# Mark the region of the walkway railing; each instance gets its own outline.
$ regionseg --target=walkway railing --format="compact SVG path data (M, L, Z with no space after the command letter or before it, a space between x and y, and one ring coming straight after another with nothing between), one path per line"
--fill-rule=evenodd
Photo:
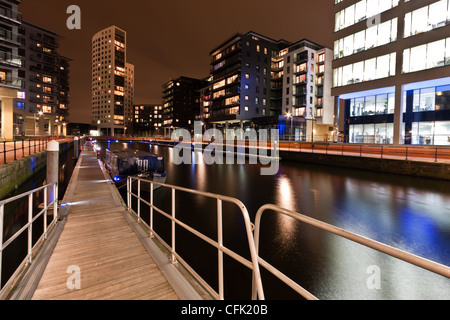
M378 144L363 144L324 142L314 141L316 142L306 142L283 140L277 141L277 147L279 151L284 151L306 153L313 153L331 155L337 155L359 157L366 157L384 159L390 159L403 160L450 163L450 146L416 145L400 145ZM174 140L156 139L152 139L151 142L166 143L174 144ZM259 147L257 142L250 144L247 139L245 146ZM272 147L270 140L263 148L271 149ZM205 147L210 142L202 141ZM228 146L224 143L224 149ZM193 139L191 143L196 143Z
M223 253L227 254L245 266L253 270L252 299L264 299L262 281L259 267L262 266L306 299L315 301L317 298L283 273L259 256L259 245L261 218L264 211L271 210L286 215L295 219L342 237L409 263L423 268L437 274L450 278L450 268L446 266L367 238L298 213L270 204L262 206L257 212L254 225L250 220L247 209L239 200L221 195L208 193L147 180L133 177L129 177L127 183L127 200L128 210L136 215L139 221L149 229L151 237L156 236L171 253L173 262L179 260L186 268L209 292L215 299L224 299L223 258ZM218 293L180 257L176 250L175 225L179 225L190 232L218 249L218 262L219 288ZM208 237L177 219L175 209L175 191L182 191L195 195L199 195L217 200L217 228L218 240L216 241ZM222 200L236 204L240 209L244 218L250 253L251 262L227 248L223 245L222 214ZM167 213L154 205L153 190L154 184L171 189L172 213ZM153 225L153 215L154 211L170 219L172 224L171 237L171 245L167 244L155 231ZM141 219L141 203L144 203L150 207L150 220L149 225ZM142 184L150 184L150 199L146 200L141 197ZM132 182L137 180L137 195L132 192ZM132 207L132 197L137 198L137 213Z
M128 210L136 215L139 223L140 221L149 229L151 237L155 236L170 252L172 262L180 261L183 265L194 277L197 281L203 285L214 298L224 300L224 273L223 258L224 253L242 264L252 270L255 278L255 282L254 287L257 292L260 299L264 299L264 293L263 291L252 231L253 227L247 210L243 203L237 199L221 195L198 191L181 187L156 182L133 177L128 177L127 184L127 202ZM175 227L177 224L214 247L218 249L218 293L205 281L195 271L176 251L176 246ZM198 195L212 199L216 199L217 203L217 242L179 220L176 218L176 203L175 196L177 191L182 191L194 195ZM223 227L222 214L223 202L235 204L240 210L243 218L250 251L251 262L224 246L223 241ZM171 213L166 212L157 207L153 203L153 189L154 185L159 185L163 187L171 189ZM158 213L171 220L171 245L167 244L155 231L153 224L153 215L155 211ZM140 211L141 202L150 207L150 219L148 224L141 219ZM150 199L143 199L141 196L141 184L146 184L150 186ZM132 209L132 197L137 198L137 212ZM132 187L133 181L137 181L137 195L132 192Z
M290 210L285 209L275 205L268 204L261 207L257 212L255 220L255 239L256 251L259 252L260 227L262 214L269 210L286 215L290 217L347 239L409 263L420 267L440 275L450 278L450 267L431 261L418 256L367 238L312 218ZM308 300L316 300L316 297L263 259L258 254L258 263L269 271L298 293ZM252 297L254 300L258 294L254 286Z
M4 294L13 282L27 263L31 264L34 251L43 239L47 239L48 231L57 223L58 185L55 183L46 185L28 192L0 201L0 299ZM25 257L5 283L2 287L2 281L3 253L8 246L19 238L24 232L27 232L27 253ZM27 223L11 236L4 241L5 218L8 214L12 214L15 212L6 212L5 207L9 204L20 200L28 202L27 207L28 212ZM36 241L33 241L35 237L33 233L33 225L39 217L43 217L43 224L42 233ZM43 203L42 210L35 214L36 210L42 209L40 205L34 205L36 194L43 191ZM48 211L53 209L53 219L48 224ZM48 202L48 195L52 193L54 195L54 201ZM9 263L7 260L5 263Z
M346 144L338 143L316 142L297 142L279 141L279 151L285 151L309 153L314 153L332 155L340 155L362 157L368 157L384 159L408 160L434 162L450 162L450 147L440 146L408 146L404 145L400 146L388 145L366 144Z
M5 141L0 142L0 164L4 164L32 154L46 150L47 143L58 138L59 137L44 137L46 138L35 139L17 140L9 142Z

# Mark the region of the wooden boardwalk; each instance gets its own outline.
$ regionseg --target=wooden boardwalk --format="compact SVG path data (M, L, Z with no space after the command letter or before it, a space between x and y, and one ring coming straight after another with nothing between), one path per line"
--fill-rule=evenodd
M111 190L111 185L97 160L95 151L91 147L85 149L81 154L78 163L75 182L71 183L69 210L63 230L31 299L38 300L62 299L67 300L131 300L135 299L158 300L176 300L180 298L152 258L126 218L129 214ZM72 288L79 283L79 288Z

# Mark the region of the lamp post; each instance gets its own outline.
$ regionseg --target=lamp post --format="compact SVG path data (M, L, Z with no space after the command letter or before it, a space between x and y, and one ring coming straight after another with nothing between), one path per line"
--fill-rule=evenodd
M287 115L286 113L288 120L289 118L291 119L290 128L290 135L289 140L291 140L293 135L293 115L290 115L292 114L288 112Z
M44 112L40 111L37 113L35 111L34 116L34 121L35 119L34 126L34 135L37 136L37 127L39 126L36 126L36 120L38 120L38 118L36 118L36 116L38 113L39 117L43 115L43 113Z

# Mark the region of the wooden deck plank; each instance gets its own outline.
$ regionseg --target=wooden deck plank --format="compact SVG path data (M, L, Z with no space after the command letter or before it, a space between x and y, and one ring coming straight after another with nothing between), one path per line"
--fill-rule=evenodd
M34 300L62 299L67 300L105 299L112 300L147 299L157 299L174 300L179 298L135 234L123 215L126 208L117 205L110 192L108 182L97 162L95 152L83 151L79 174L70 205L70 211L63 231L33 296ZM68 266L78 266L80 270L80 280L81 288L70 290L66 284L71 275L67 271Z

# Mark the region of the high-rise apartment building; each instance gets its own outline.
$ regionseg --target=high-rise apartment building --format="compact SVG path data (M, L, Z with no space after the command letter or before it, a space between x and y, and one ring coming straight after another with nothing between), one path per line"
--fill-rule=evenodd
M107 135L112 136L124 134L126 125L130 124L133 104L134 88L134 68L132 64L127 63L127 36L125 31L115 26L111 26L95 34L92 39L92 124L96 125L101 135Z
M332 94L339 111L338 115L339 129L345 142L353 143L420 144L450 145L450 0L361 0L357 1L345 0L335 0L335 10L333 80Z
M23 77L24 87L19 93L15 103L19 120L15 125L14 134L30 136L47 135L58 135L67 133L65 127L68 121L69 99L69 73L70 59L58 54L59 45L58 41L59 35L51 31L24 21L19 28L19 33L22 37L23 45L20 49L25 63L20 67L19 72Z
M18 6L21 1L15 0L0 0L0 85L1 115L1 139L8 140L12 140L15 132L14 125L22 121L17 113L17 107L14 106L14 99L20 97L19 90L22 91L24 87L23 78L19 69L23 66L24 62L23 54L20 56L23 39L19 33L19 28L21 24L21 15L18 11Z
M305 39L304 39L280 51L277 56L276 65L282 72L275 73L275 78L281 78L281 84L277 82L277 88L281 88L282 94L282 111L279 123L279 129L281 136L289 136L289 139L298 141L327 140L332 139L334 124L334 101L331 96L332 74L331 64L332 60L332 50Z
M280 48L287 44L283 41L276 41L253 32L249 32L245 34L239 32L215 48L210 52L211 62L211 92L210 105L208 109L208 123L231 125L238 123L241 127L251 124L252 119L272 116L277 118L280 112L279 105L271 101L272 93L272 56L276 55Z
M324 134L332 138L334 123L334 103L331 97L332 73L331 65L332 57L332 50L305 39L294 43L283 40L277 41L253 32L244 34L238 33L211 51L211 70L210 85L203 87L202 116L207 122L228 127L239 123L240 127L267 128L278 128L282 138L300 141L310 141L318 134L323 141Z
M203 85L203 80L182 76L178 78L170 80L163 85L162 97L163 111L163 126L165 135L169 135L175 128L182 128L190 130L194 129L194 122L198 117L200 113L200 90Z
M163 135L162 123L163 125L163 108L161 104L140 104L138 105L134 105L134 109L132 129L132 134L135 136L148 136L153 134L156 135Z

